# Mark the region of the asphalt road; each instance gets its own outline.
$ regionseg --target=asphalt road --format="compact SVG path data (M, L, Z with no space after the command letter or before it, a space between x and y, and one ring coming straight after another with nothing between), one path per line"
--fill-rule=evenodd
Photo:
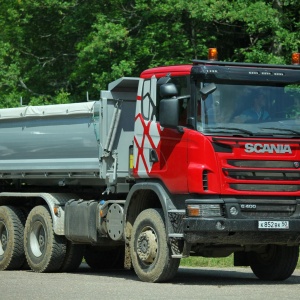
M300 270L295 271L294 275L284 282L271 282L261 281L256 278L249 269L245 268L180 268L175 278L169 283L157 284L141 282L132 271L119 270L98 272L94 272L85 265L83 263L76 273L64 273L38 274L31 271L6 271L0 272L0 300L17 300L21 299L25 300L46 299L56 300L97 299L105 300L124 299L136 300L149 299L196 299L200 300L205 299L244 299L266 300L285 299L300 299Z

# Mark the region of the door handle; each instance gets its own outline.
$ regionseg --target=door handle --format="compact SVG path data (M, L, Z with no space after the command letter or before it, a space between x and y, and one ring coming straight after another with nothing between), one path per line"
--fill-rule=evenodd
M150 162L153 162L154 163L159 161L157 153L155 149L150 149L149 154L149 158Z

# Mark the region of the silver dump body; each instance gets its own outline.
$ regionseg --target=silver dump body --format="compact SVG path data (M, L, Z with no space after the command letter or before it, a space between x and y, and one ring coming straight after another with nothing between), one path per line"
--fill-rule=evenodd
M99 101L69 104L12 108L6 109L0 109L0 180L17 179L24 183L46 184L44 183L63 185L71 184L104 185L112 185L128 176L129 160L129 147L133 144L134 129L135 104L139 78L122 78L109 85L108 91L102 91Z

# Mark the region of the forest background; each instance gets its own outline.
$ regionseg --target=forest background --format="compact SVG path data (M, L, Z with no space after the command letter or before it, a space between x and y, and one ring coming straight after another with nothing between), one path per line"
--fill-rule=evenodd
M256 62L278 64L290 64L291 53L300 51L300 0L269 0L265 1L247 0L100 0L71 0L67 1L57 0L0 0L0 107L12 107L19 106L21 97L24 105L49 104L86 101L86 93L89 92L89 99L99 99L101 89L107 89L108 83L122 76L138 76L143 70L153 66L188 63L193 59L206 59L208 47L218 47L219 59L225 61Z

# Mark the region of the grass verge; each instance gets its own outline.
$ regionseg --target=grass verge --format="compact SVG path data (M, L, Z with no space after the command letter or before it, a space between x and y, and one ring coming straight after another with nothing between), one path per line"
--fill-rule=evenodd
M219 268L225 267L233 267L233 254L229 256L224 258L215 258L195 257L190 257L181 259L181 263L180 264L181 266L190 267L221 267ZM297 269L300 269L300 255L298 261L297 265Z

